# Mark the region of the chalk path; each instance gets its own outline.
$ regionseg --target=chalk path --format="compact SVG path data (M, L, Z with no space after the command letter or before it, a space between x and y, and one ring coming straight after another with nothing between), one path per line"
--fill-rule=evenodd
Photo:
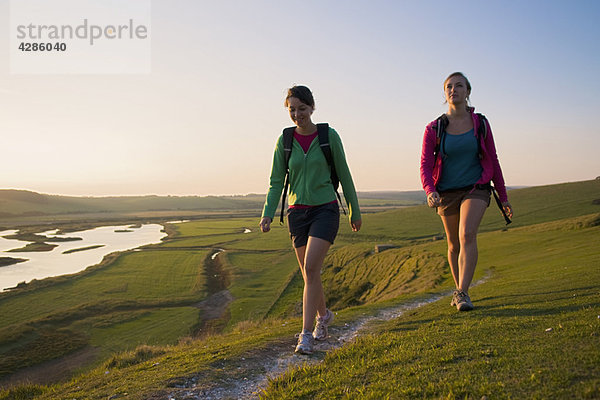
M314 354L310 356L298 355L294 353L296 340L277 343L270 347L266 353L264 349L256 353L237 360L228 360L213 366L218 369L223 368L223 376L216 382L210 382L210 389L200 376L189 376L181 379L170 388L155 394L149 399L188 400L202 399L206 400L239 399L257 399L262 389L266 387L269 379L273 379L284 373L291 368L305 364L311 365L321 362L327 352L339 348L352 341L363 333L368 325L374 322L391 320L397 318L406 312L437 301L450 295L451 291L435 294L422 299L379 310L376 314L361 317L353 322L340 326L333 323L329 330L329 336L326 341L315 342Z

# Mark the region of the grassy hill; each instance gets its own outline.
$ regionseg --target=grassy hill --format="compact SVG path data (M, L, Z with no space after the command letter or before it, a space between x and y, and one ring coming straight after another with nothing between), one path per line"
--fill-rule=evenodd
M230 217L232 213L241 216L258 215L263 208L265 194L253 194L233 196L160 196L80 197L42 194L24 190L0 189L0 226L10 228L19 226L70 222L129 219L159 219L215 216ZM385 209L422 204L424 200L424 193L420 191L397 192L360 192L359 197L364 211Z
M5 218L20 216L27 216L61 214L102 213L116 213L150 211L181 210L195 211L200 210L231 210L259 208L265 197L252 196L153 196L95 197L77 197L42 194L23 190L0 190L0 206L1 212L0 217Z
M203 377L197 383L199 388L235 372L242 360L285 343L289 347L298 328L301 284L285 227L276 226L267 236L256 231L257 219L232 218L181 223L164 243L109 258L105 263L75 276L38 282L0 297L0 375L7 383L27 367L87 355L86 362L73 365L85 373L70 382L56 385L23 387L3 394L0 398L70 398L105 398L116 395L142 399L174 388L179 380L191 375ZM272 382L264 396L268 398L335 398L339 397L392 398L432 397L437 398L547 398L550 389L563 393L573 389L582 396L600 396L599 368L600 352L588 344L597 339L600 321L592 310L598 307L600 251L600 181L588 181L510 191L510 198L515 210L515 221L507 231L494 204L486 214L480 234L480 261L475 279L492 274L488 281L471 291L477 310L457 316L444 299L374 329L370 335L326 356L322 365L300 368ZM432 209L422 206L364 215L364 229L358 234L351 233L345 222L324 266L323 277L329 304L338 312L337 324L352 321L356 316L416 296L450 289L451 281L446 264L441 222ZM550 371L556 363L566 366L570 376L566 381ZM227 307L214 315L212 299L226 300ZM548 341L545 328L554 326L558 341ZM396 247L376 254L373 246L386 243ZM542 363L545 354L557 362ZM542 346L546 353L536 353L536 346ZM580 358L586 368L576 365Z
M264 394L264 399L354 398L369 399L413 399L417 398L450 399L531 399L596 399L600 397L600 315L600 213L590 217L572 218L516 229L509 232L492 232L481 235L480 269L489 269L493 273L485 283L469 290L476 306L475 311L460 314L448 305L449 297L379 325L353 343L327 355L321 363L311 367L297 368L272 381Z

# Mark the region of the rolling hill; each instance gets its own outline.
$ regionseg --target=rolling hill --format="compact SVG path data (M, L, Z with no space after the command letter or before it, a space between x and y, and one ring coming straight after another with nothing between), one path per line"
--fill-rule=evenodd
M298 304L302 288L285 227L275 226L267 236L256 231L256 218L231 218L184 223L162 244L118 256L80 274L37 283L0 296L0 312L4 317L0 326L1 375L6 378L17 374L26 365L39 365L88 351L84 374L62 384L26 386L3 393L0 399L10 398L20 390L28 398L104 398L114 396L133 398L180 398L186 393L203 393L228 376L242 378L241 372L250 374L252 366L244 367L244 361L267 355L275 349L292 347L298 324ZM478 309L459 320L444 299L392 321L356 342L326 355L323 364L295 369L273 381L263 394L265 398L361 397L434 398L547 398L549 392L599 396L598 365L586 361L584 370L577 367L577 360L599 360L600 352L586 344L600 332L597 318L585 320L597 304L594 290L600 285L600 181L585 181L514 190L508 193L515 210L515 221L507 230L494 204L490 207L481 226L480 257L476 278L489 280L472 291ZM323 277L328 302L337 313L337 324L351 323L357 316L372 313L377 309L450 289L441 224L434 211L423 205L364 215L364 226L359 234L351 233L345 222L325 262ZM561 342L570 352L553 351L541 326L566 327ZM567 370L571 379L564 380L543 362L535 347L542 347ZM221 312L208 319L212 298L228 302ZM460 362L467 362L473 377L453 373ZM374 246L385 243L396 247L376 254ZM468 340L448 343L456 335L462 335ZM508 328L508 336L493 333ZM417 379L427 370L426 382Z

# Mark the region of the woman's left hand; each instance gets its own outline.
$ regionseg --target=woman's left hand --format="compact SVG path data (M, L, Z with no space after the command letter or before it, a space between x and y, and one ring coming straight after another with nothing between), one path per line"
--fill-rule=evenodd
M354 232L358 232L360 229L362 224L362 220L359 220L355 221L351 221L350 224Z
M510 220L513 216L513 210L511 204L507 201L505 202L503 202L502 205L504 211Z

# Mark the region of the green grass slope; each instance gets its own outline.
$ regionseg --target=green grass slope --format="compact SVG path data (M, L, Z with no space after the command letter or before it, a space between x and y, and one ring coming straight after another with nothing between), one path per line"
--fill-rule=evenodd
M327 355L321 364L294 369L273 381L261 396L266 399L311 399L346 398L389 399L438 398L460 399L563 398L597 398L600 394L600 350L597 345L600 331L597 309L600 305L600 275L597 270L600 258L600 216L592 215L516 229L510 232L492 232L481 235L481 256L487 260L479 268L493 271L488 281L470 290L477 308L469 313L459 313L448 305L448 298L412 311L397 319L374 326L369 334L342 348ZM143 348L118 356L93 372L75 379L67 384L45 388L33 387L41 399L104 398L119 396L131 399L166 398L169 389L191 375L201 376L198 387L230 377L241 362L278 346L279 341L295 332L298 319L284 321L270 320L227 333L166 348ZM352 310L339 312L338 324L349 320ZM429 244L431 252L443 250L439 242Z
M444 300L425 306L399 318L377 326L370 334L339 350L328 354L323 362L315 366L296 369L271 382L263 399L314 399L341 398L387 399L441 398L448 399L505 399L528 398L550 399L577 398L600 398L600 268L600 214L516 229L509 232L493 232L480 235L480 268L493 270L491 278L470 291L476 307L471 313L459 313Z
M174 215L183 215L187 212L193 215L198 212L233 211L252 211L258 213L262 208L264 201L265 195L257 194L230 196L158 196L154 195L138 196L78 197L42 194L24 190L0 189L0 223L8 225L16 219L57 215L67 215L74 219L76 214L128 214L153 213L158 214L168 212ZM363 192L358 195L364 207L386 208L422 204L424 196L422 191L408 192ZM36 223L32 218L29 223Z
M267 237L258 233L256 228L247 233L249 227L256 227L256 219L231 218L216 220L203 220L170 226L170 230L179 227L163 244L146 247L142 250L107 257L102 264L75 275L38 281L11 292L0 293L0 376L0 380L25 368L72 355L77 351L94 348L93 364L107 359L115 353L134 349L141 344L172 345L180 339L216 329L221 330L248 319L262 320L297 268L294 255L289 250L289 240L284 229L279 227ZM206 325L205 313L212 313L211 305L201 307L200 303L221 289L229 289L233 299L222 319ZM211 256L222 247L228 249L213 260Z
M199 311L193 305L206 297L202 264L208 253L206 250L189 251L174 250L167 252L149 249L144 251L127 253L105 259L105 264L91 269L74 277L62 277L48 280L54 284L43 285L38 289L26 289L0 294L0 377L8 375L26 367L67 355L89 346L97 349L99 358L104 359L116 351L123 351L144 343L164 344L175 343L180 337L188 335L197 322ZM178 316L183 323L172 324L167 322L165 310Z
M509 191L509 199L514 209L514 222L508 227L513 228L598 212L600 208L600 180L585 181L519 189ZM353 235L347 230L341 230L339 239L353 242L362 241L375 241L401 244L408 241L423 240L429 240L434 236L440 236L444 234L443 226L434 210L424 206L420 206L397 210L391 210L370 215L359 235ZM493 198L480 227L481 232L502 229L505 224Z
M0 190L0 217L7 217L21 215L68 214L82 213L160 211L167 210L223 210L258 209L262 204L264 197L250 196L159 196L152 195L146 196L100 197L81 197L50 195L21 190Z
M32 344L42 345L42 333L54 337L49 343L58 343L67 336L73 338L71 346L49 354L45 359L66 355L83 346L97 346L115 373L105 378L106 365L65 385L52 386L45 398L77 398L88 392L88 398L101 398L128 391L130 398L139 398L169 385L172 380L198 370L210 371L217 362L223 364L221 373L231 367L225 360L242 355L258 347L267 349L294 334L299 324L298 316L302 285L286 229L275 223L270 234L262 234L256 230L257 219L232 218L197 221L179 225L177 234L164 243L144 251L125 254L100 268L70 279L61 279L46 287L0 297L0 314L11 316L0 324L0 352L5 359L21 354L16 361L0 370L9 373L19 366L37 364L41 359L30 361ZM343 216L339 237L326 260L323 277L329 304L339 312L338 321L348 320L359 310L397 300L401 296L450 289L451 283L445 260L445 240L438 240L443 231L440 220L430 208L420 206L366 215L361 233L351 233ZM505 277L522 268L520 275L531 286L536 275L547 276L539 267L547 257L577 270L579 261L591 271L590 263L598 265L598 228L595 224L600 207L593 202L600 197L600 181L589 181L510 191L510 198L515 210L515 221L505 233L501 216L493 203L481 226L478 278L493 270L491 280L472 291L478 311L461 318L482 312L484 296L477 297L478 290L502 288ZM203 268L214 249L224 249L217 258L221 273L227 276L227 283L219 282L234 296L220 325L225 334L173 344L196 327L201 316L192 305L210 295L211 285ZM429 320L429 312L448 323L458 318L451 308L437 304L417 311L416 321ZM273 383L266 396L273 398L297 389L294 383L299 375L298 371ZM361 391L370 386L357 379L340 396L359 396ZM442 397L457 392L455 387L452 392L418 392L417 397ZM399 247L379 253L374 252L374 246L383 242ZM135 348L143 344L172 345L167 347ZM218 372L206 373L207 379L218 377ZM415 335L432 335L427 331L415 331ZM367 391L373 399L382 393ZM314 396L300 391L298 398ZM415 321L415 329L428 329ZM384 333L373 333L375 342ZM134 353L113 354L125 349ZM495 346L494 337L489 337L490 346ZM501 290L493 298L504 298ZM136 334L149 329L148 336ZM313 379L307 369L307 382ZM439 372L441 379L446 379L445 372ZM388 386L389 394L398 392ZM164 368L150 368L157 363ZM111 338L118 344L110 347ZM310 385L320 387L314 380Z

